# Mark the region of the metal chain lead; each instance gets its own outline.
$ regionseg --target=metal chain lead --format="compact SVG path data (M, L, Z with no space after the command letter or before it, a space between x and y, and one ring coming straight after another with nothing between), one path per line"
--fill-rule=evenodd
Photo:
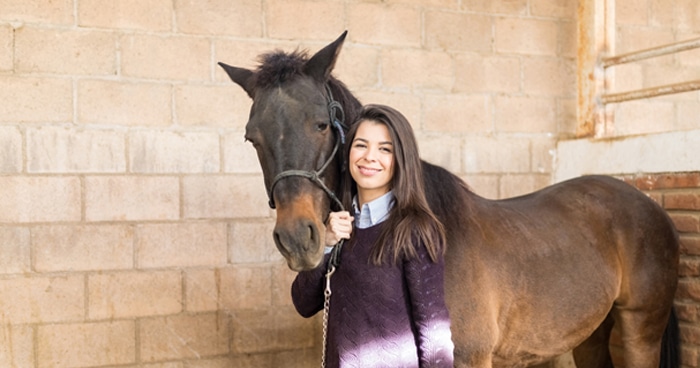
M330 283L331 277L337 268L331 263L325 276L326 280L324 294L324 302L323 325L323 336L322 351L321 368L326 368L327 333L328 335L328 323L330 304L330 298L332 293Z

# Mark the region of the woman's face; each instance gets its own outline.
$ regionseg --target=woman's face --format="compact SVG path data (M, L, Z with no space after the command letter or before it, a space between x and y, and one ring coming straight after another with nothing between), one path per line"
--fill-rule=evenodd
M385 194L391 189L391 182L394 172L394 146L387 126L372 120L360 121L354 138L351 144L348 161L350 173L357 185L358 197L360 206Z

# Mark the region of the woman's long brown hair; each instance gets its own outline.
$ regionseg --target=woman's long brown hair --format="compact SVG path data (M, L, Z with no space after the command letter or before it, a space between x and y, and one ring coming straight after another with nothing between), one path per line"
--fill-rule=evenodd
M414 242L424 244L433 262L437 261L445 252L445 234L443 225L428 206L423 184L422 167L417 144L411 125L399 111L384 105L365 105L357 120L348 131L344 157L349 157L349 153L359 125L364 121L371 121L383 124L388 128L393 143L394 165L394 174L391 182L394 198L394 202L383 230L373 247L371 258L373 263L379 265L390 259L396 264L403 257L410 259L417 255ZM343 175L342 194L343 202L346 208L352 208L352 199L357 193L357 185L350 175L350 171L346 168Z

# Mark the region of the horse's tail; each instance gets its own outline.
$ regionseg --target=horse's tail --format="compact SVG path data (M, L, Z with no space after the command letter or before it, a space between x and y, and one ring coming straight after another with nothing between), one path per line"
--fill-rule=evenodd
M662 342L661 353L660 368L679 368L681 363L680 354L680 335L678 319L675 312L675 308L672 308L668 323L664 332Z

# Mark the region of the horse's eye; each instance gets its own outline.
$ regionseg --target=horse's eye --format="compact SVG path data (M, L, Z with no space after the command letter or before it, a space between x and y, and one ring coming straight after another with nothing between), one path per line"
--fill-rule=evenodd
M317 123L316 126L316 130L320 132L325 131L327 128L328 130L329 124L327 123Z

